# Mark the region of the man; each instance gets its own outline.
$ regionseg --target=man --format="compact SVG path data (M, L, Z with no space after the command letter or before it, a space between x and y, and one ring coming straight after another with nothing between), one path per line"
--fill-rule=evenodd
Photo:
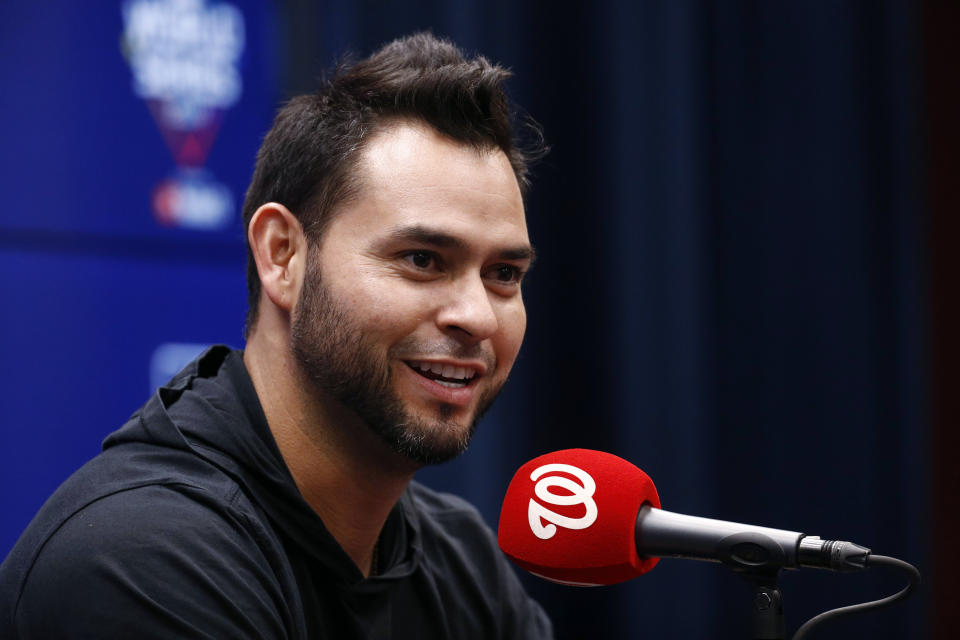
M520 283L533 258L522 205L527 159L516 145L501 84L508 73L480 58L465 60L454 46L424 34L390 44L364 61L340 70L317 94L294 99L281 111L262 145L244 207L249 253L250 308L244 352L215 346L186 368L104 443L104 451L70 478L43 507L0 569L0 637L275 638L538 638L552 635L545 614L524 592L476 511L457 498L433 492L411 480L419 466L451 459L466 448L478 418L505 382L526 328Z

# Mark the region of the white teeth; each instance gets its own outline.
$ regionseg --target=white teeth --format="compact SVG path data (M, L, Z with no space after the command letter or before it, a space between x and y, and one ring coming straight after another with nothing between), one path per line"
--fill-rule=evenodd
M448 364L424 362L420 361L410 361L411 366L425 373L432 373L450 379L468 381L475 377L476 373L474 370L463 367L459 367ZM456 383L451 383L455 386L463 386Z
M460 388L465 386L466 382L449 382L441 380L435 380L435 382L445 387L454 388Z

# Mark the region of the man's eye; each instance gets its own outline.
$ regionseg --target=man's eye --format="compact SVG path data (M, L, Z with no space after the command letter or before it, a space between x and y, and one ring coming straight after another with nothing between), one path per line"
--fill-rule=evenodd
M404 259L419 269L429 269L435 266L435 257L430 253L422 251L410 252L404 256Z
M507 283L505 284L517 283L521 280L523 273L521 269L515 266L509 265L500 265L495 267L491 272L491 277L499 283Z

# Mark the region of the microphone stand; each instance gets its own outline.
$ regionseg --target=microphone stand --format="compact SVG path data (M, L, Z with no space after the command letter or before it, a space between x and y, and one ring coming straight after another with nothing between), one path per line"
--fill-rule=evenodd
M753 586L752 617L752 640L785 640L786 632L782 594L777 585L777 577L781 568L787 564L787 558L783 548L769 537L754 532L744 532L727 537L719 545L718 552L720 560Z
M770 572L741 573L742 577L753 586L752 621L752 632L751 639L756 640L784 640L786 631L782 595L776 584L777 570Z

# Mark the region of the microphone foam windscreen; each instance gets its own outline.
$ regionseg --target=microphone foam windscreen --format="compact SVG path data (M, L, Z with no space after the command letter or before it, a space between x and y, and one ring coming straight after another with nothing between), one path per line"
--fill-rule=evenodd
M586 449L568 449L547 454L529 461L516 472L507 490L499 519L498 542L503 552L522 568L548 580L570 585L589 586L612 584L633 578L653 568L659 559L638 556L636 548L635 535L637 515L641 506L647 504L660 508L659 497L651 479L636 466L612 454Z

